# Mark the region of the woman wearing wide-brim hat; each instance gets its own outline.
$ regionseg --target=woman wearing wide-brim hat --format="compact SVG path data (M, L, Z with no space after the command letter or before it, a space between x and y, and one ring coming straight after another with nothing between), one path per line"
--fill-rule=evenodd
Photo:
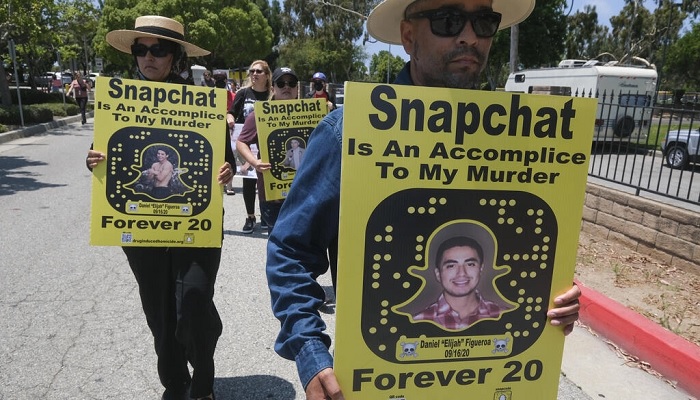
M147 247L122 247L137 281L143 309L154 339L158 362L157 368L161 383L166 388L161 399L213 399L214 365L213 359L215 347L222 330L222 323L213 301L214 285L220 262L221 248ZM182 84L186 83L175 71L181 59L188 56L204 56L210 52L185 41L183 25L172 19L159 16L143 16L136 19L134 30L114 30L105 35L107 42L115 48L134 57L139 79L144 80ZM222 121L222 139L225 144L227 162L219 169L218 180L220 184L227 184L233 177L231 166L235 161L229 144L230 140L226 124ZM90 169L105 160L105 153L90 149L86 162ZM193 370L193 375L189 373L188 362Z

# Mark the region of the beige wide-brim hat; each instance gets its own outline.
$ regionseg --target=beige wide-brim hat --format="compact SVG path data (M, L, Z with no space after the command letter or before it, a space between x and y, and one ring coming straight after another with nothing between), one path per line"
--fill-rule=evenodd
M182 24L175 20L166 17L158 16L141 16L136 19L134 30L115 30L107 33L106 40L109 44L118 50L131 55L131 46L137 38L148 37L159 38L169 40L177 43L183 46L188 56L204 56L210 54L210 51L203 49L184 40L184 28Z
M391 44L401 44L400 24L403 19L406 8L416 0L384 0L371 11L367 21L367 29L369 34L373 37L383 42ZM493 10L502 14L502 18L499 30L504 29L521 22L527 18L535 7L535 0L493 0L492 6Z

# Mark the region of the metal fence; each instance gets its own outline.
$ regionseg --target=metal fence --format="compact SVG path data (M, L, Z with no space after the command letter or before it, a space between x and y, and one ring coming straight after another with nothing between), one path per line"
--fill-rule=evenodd
M678 104L651 104L652 101L642 101L640 95L627 93L603 93L596 96L599 100L593 146L588 175L633 188L638 196L643 191L695 204L700 204L700 156L695 157L700 153L700 96L688 97L685 102ZM589 94L572 94L584 97L594 97Z

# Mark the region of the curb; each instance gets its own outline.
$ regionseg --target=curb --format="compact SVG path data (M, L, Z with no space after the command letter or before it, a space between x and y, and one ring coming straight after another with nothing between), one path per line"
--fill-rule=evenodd
M575 282L582 291L580 315L581 322L641 360L649 363L652 368L669 380L677 382L678 386L694 396L700 396L700 347L675 334L615 301L587 287L577 279Z
M44 133L50 130L76 122L81 121L81 115L76 115L54 120L49 122L30 126L2 133L0 133L0 144L2 144L13 140L39 134ZM89 118L93 117L93 112L87 112L85 117Z

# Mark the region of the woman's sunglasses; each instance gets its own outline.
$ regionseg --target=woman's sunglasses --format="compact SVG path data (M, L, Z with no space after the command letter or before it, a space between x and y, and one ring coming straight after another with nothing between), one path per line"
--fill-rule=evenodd
M248 70L249 74L263 74L266 72L262 69L250 69Z
M299 82L295 80L291 81L284 81L280 80L275 82L276 86L281 89L285 87L285 85L291 87L289 88L293 88L297 87L298 83Z
M405 19L427 18L430 22L431 32L435 35L441 37L454 37L460 34L463 30L467 21L470 21L475 34L479 37L484 38L489 38L494 36L498 30L501 20L502 14L492 11L485 11L467 12L456 9L448 8L442 8L440 9L428 10L407 15Z
M149 52L155 57L162 58L160 57L165 57L169 54L174 52L172 46L170 46L159 44L155 44L149 47L143 44L138 43L131 46L131 53L135 56L140 57L144 57Z

